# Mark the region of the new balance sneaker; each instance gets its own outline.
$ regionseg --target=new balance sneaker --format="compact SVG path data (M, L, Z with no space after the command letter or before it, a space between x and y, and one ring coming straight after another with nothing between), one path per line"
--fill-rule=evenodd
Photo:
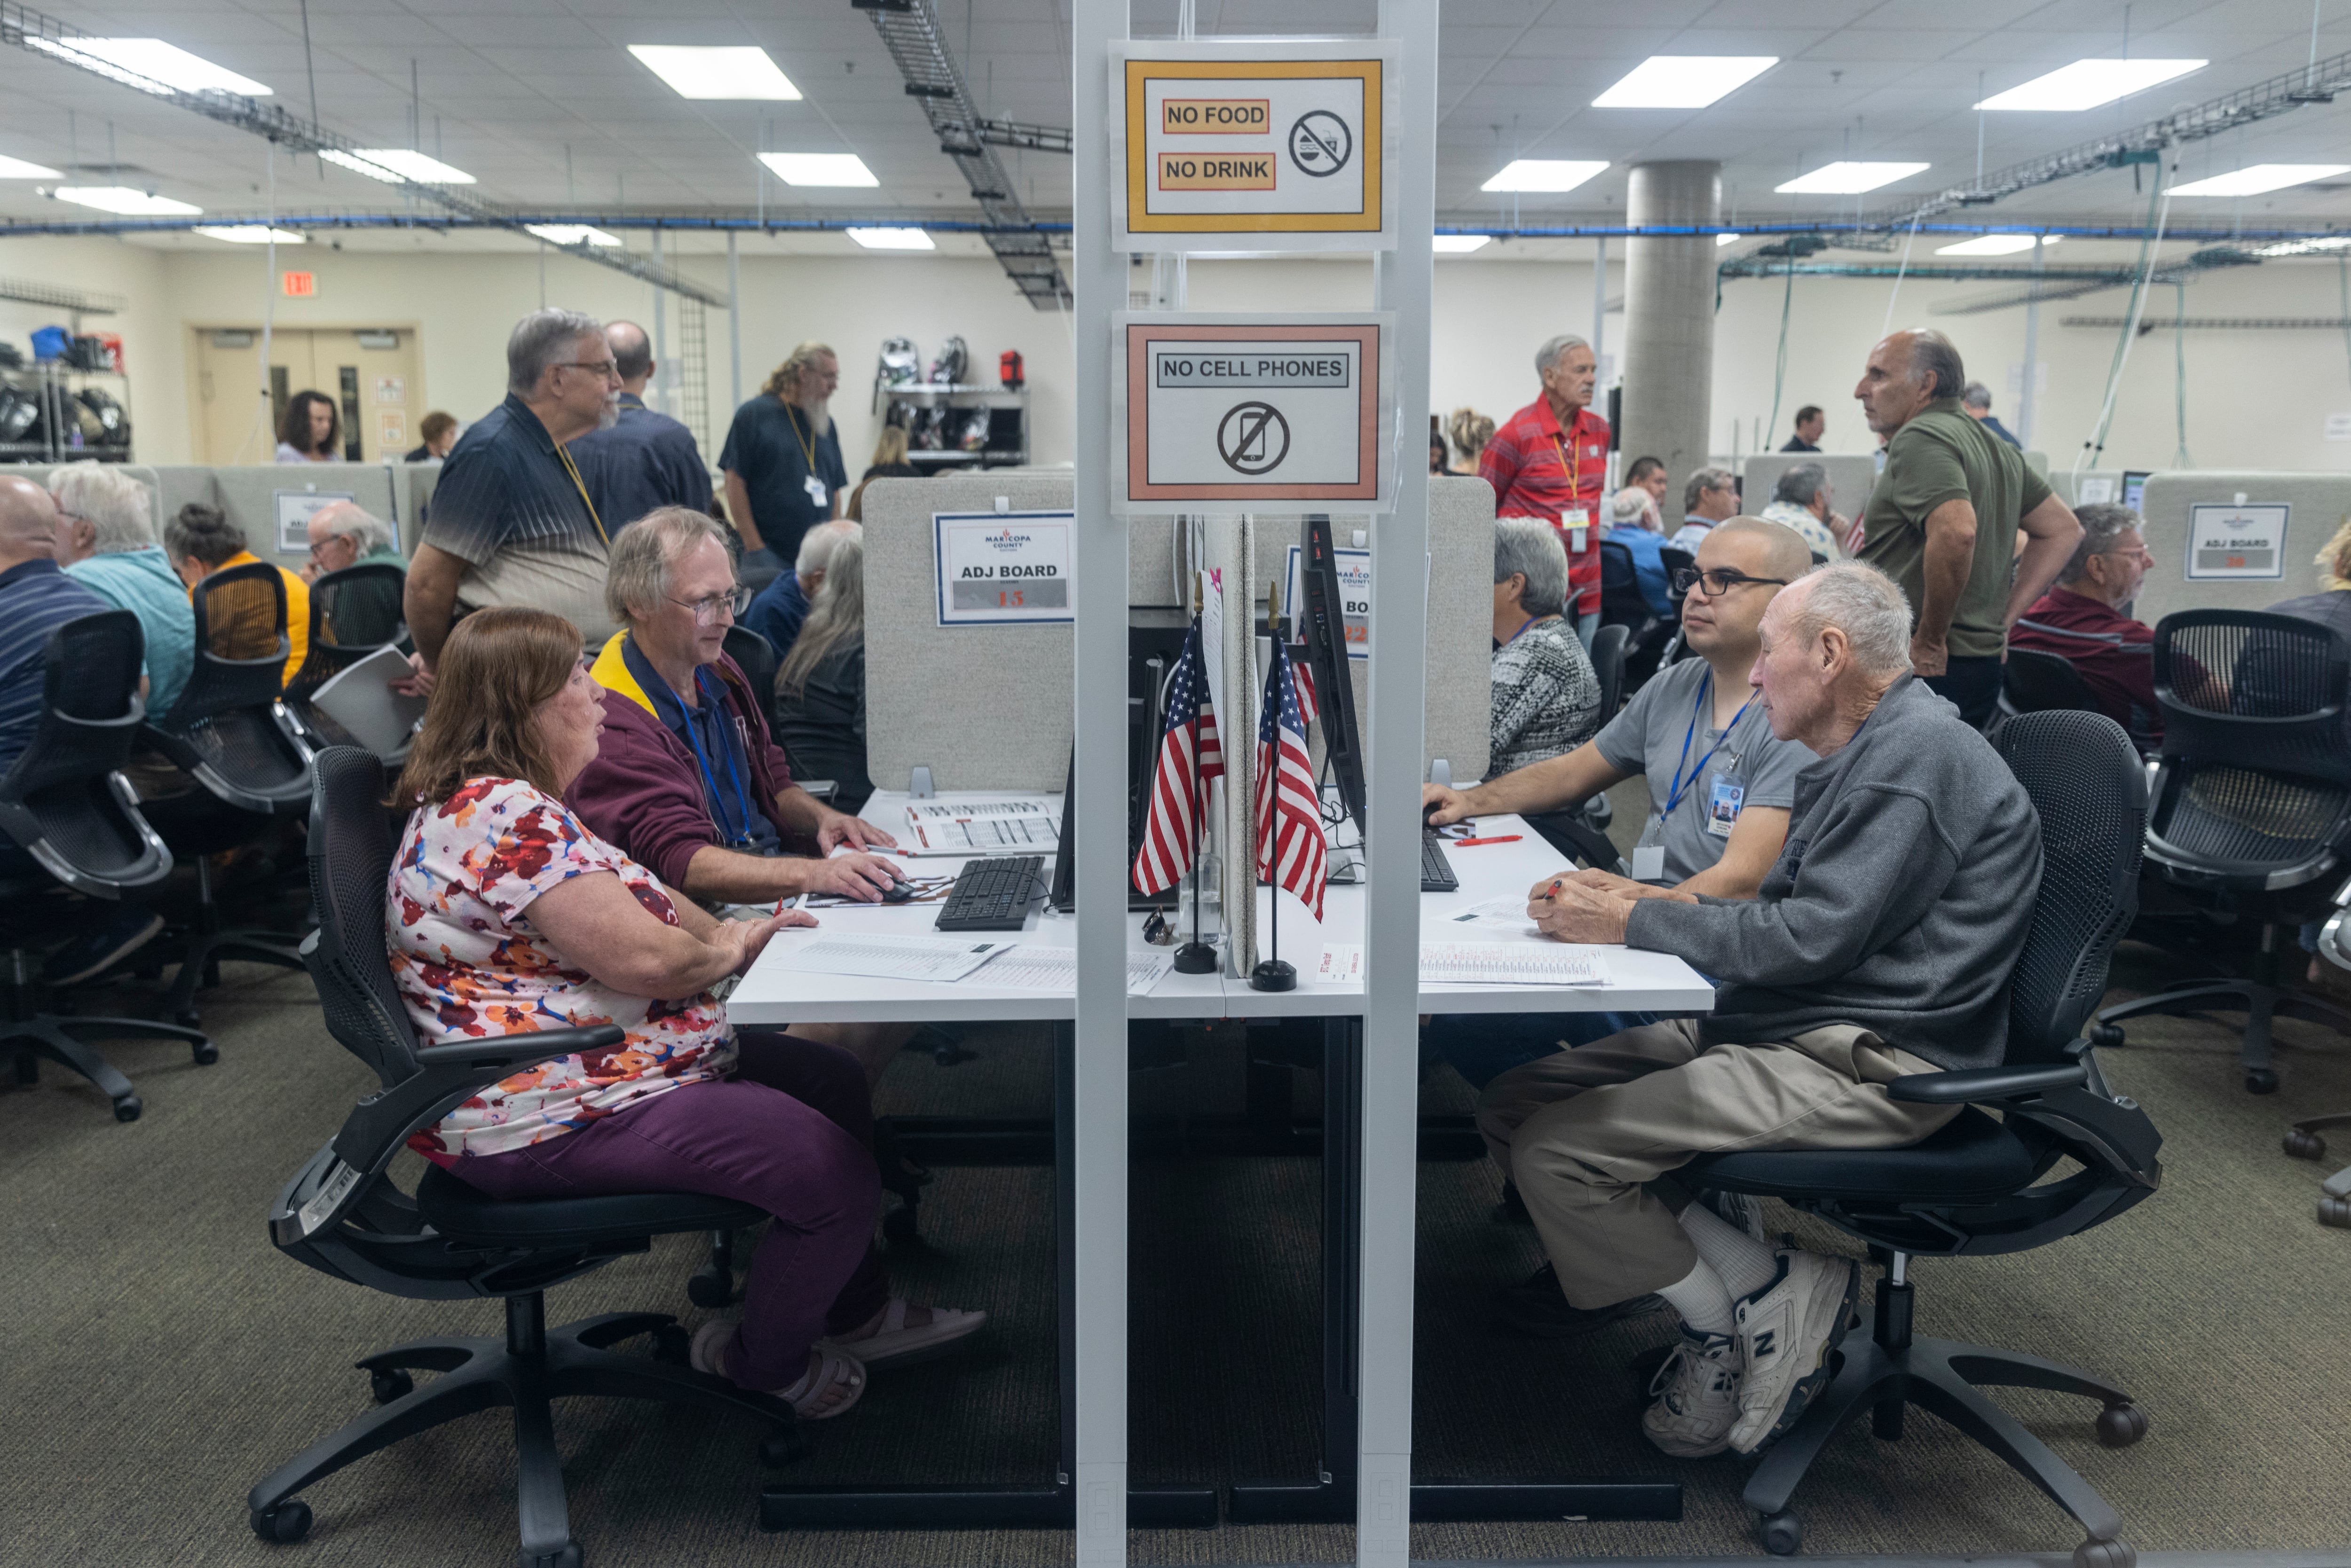
M1740 1413L1729 1445L1741 1454L1752 1454L1770 1445L1790 1429L1829 1380L1831 1357L1853 1316L1859 1272L1853 1260L1782 1249L1778 1279L1765 1290L1736 1304L1737 1334L1743 1354L1744 1378L1739 1399Z
M1654 1397L1641 1417L1644 1433L1662 1452L1676 1458L1697 1458L1717 1455L1729 1446L1732 1432L1740 1416L1742 1364L1740 1343L1735 1336L1694 1334L1685 1326L1667 1358L1653 1378L1647 1391Z

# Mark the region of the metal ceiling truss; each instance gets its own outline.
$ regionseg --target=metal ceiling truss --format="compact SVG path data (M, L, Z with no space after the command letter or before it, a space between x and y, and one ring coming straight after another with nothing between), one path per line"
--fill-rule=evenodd
M2140 337L2160 329L2247 330L2288 329L2351 330L2351 317L2290 318L2286 317L2159 317L2151 313L2141 319L2138 329ZM2068 316L2061 319L2062 327L2119 329L2127 325L2127 318L2116 316Z
M272 103L214 89L189 93L76 49L77 40L89 36L13 0L0 0L0 44L12 45L137 90L222 124L265 138L297 153L333 154L368 170L381 170L386 183L476 225L525 232L523 215L454 186L412 181L360 157L357 143ZM528 235L532 241L706 304L726 307L726 299L651 259L619 247L560 245Z
M2130 287L2140 280L2139 267L2127 262L2110 265L2071 264L2045 267L2035 275L2017 267L1937 263L1917 264L1906 268L1883 261L1821 261L1757 256L1741 258L1719 269L1719 278L1783 278L1790 275L1877 278L1905 277L1916 281L2000 281L2011 286L2001 291L1929 305L1929 316L1970 315L2076 298L2113 288ZM2172 263L2157 265L2147 280L2150 286L2178 285L2210 270L2261 264L2261 258L2248 250L2212 246Z
M1067 309L1072 295L1043 232L1032 223L992 144L1022 146L1018 134L1050 135L1050 129L984 120L942 33L932 0L852 0L852 5L868 15L904 77L906 94L919 101L945 153L956 162L987 225L979 231L1008 277L1037 309ZM1058 150L1066 152L1070 132L1063 131Z

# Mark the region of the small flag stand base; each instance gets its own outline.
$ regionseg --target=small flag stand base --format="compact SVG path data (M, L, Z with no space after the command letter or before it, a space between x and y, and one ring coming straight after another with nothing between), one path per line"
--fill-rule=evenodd
M1297 975L1294 967L1288 962L1277 959L1268 959L1258 964L1253 970L1249 982L1252 988L1269 992L1286 992L1297 988Z
M1175 950L1172 962L1175 972L1186 974L1202 974L1215 972L1219 965L1214 945L1196 940L1183 944Z

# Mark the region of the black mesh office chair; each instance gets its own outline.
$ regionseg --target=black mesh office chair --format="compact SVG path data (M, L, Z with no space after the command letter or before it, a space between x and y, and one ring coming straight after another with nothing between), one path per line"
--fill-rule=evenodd
M1762 1543L1774 1554L1797 1551L1802 1531L1788 1502L1813 1460L1838 1432L1867 1410L1879 1438L1899 1438L1909 1406L1935 1414L2004 1459L2082 1523L2089 1538L2074 1552L2075 1568L2126 1568L2137 1560L2113 1509L2036 1437L1977 1390L1982 1385L2037 1387L2099 1399L2098 1438L2124 1447L2144 1436L2147 1420L2126 1393L2087 1373L2014 1352L1912 1335L1911 1256L1983 1256L2029 1250L2077 1234L2125 1212L2157 1188L2160 1136L2140 1106L2107 1091L2082 1029L2105 989L2110 952L2135 912L2147 794L2145 768L2121 728L2099 715L2049 713L2022 716L1999 730L1994 742L2032 800L2040 821L2044 864L2029 933L2010 980L2008 1043L2001 1067L1901 1077L1887 1087L1896 1101L1963 1106L1953 1121L1919 1145L1886 1150L1749 1152L1699 1159L1685 1168L1693 1185L1788 1201L1865 1241L1886 1274L1877 1286L1874 1338L1844 1345L1833 1380L1750 1475L1743 1500L1761 1515ZM2043 1178L2068 1158L2081 1168L2053 1181Z
M24 941L49 913L42 897L56 883L99 900L112 901L161 885L173 867L170 852L140 814L136 793L120 774L145 715L136 689L142 664L143 636L135 614L120 609L76 620L52 632L45 651L44 703L33 737L0 783L0 829L47 874L0 877L0 905L12 913L5 1019L0 1022L0 1047L12 1052L19 1082L33 1083L43 1056L82 1075L110 1097L118 1122L135 1121L143 1106L126 1077L84 1043L86 1039L155 1038L185 1040L200 1066L218 1061L215 1045L198 1030L141 1019L63 1015L37 1010L37 993Z
M579 1568L549 1407L553 1398L594 1394L695 1406L705 1413L747 1412L769 1425L762 1458L779 1464L806 1451L789 1405L688 1368L688 1337L669 1314L606 1312L549 1329L543 1292L622 1256L645 1251L653 1236L747 1226L766 1217L754 1206L698 1195L645 1194L520 1202L496 1202L437 1166L428 1167L412 1197L391 1182L387 1170L410 1136L497 1081L555 1056L619 1044L618 1027L552 1030L419 1048L387 965L383 899L393 851L384 808L385 774L378 758L356 747L334 747L319 757L308 843L309 876L321 925L304 944L329 1032L375 1072L381 1086L360 1101L335 1138L314 1155L272 1205L268 1236L280 1250L319 1271L399 1298L433 1301L504 1300L505 1336L421 1339L360 1360L378 1406L277 1469L247 1494L249 1523L266 1542L300 1541L313 1516L295 1494L365 1455L477 1410L503 1405L515 1410L522 1568ZM609 1346L650 1334L653 1358L616 1354ZM413 1369L441 1374L418 1386Z
M198 888L197 924L183 939L180 967L167 997L166 1016L183 1024L195 1024L194 994L219 982L218 961L229 957L300 968L297 934L223 929L208 856L256 842L277 820L300 813L308 803L310 751L280 696L287 652L285 585L276 567L257 563L215 572L197 584L192 597L195 628L195 666L172 712L148 725L145 738L194 779L200 789L150 801L145 814L174 852L195 861Z
M1599 543L1601 572L1603 627L1621 626L1635 632L1655 618L1638 585L1635 559L1629 547L1623 542L1603 538Z
M351 735L309 702L315 691L342 671L406 637L403 605L405 571L390 562L372 560L320 576L309 585L308 644L304 662L286 685L284 702L310 750L332 745L354 743ZM407 754L404 743L385 758L395 768Z
M2076 668L2060 654L2011 647L2007 653L1999 707L2006 715L2047 711L2100 711Z
M2237 611L2193 611L2167 615L2156 629L2154 679L2165 727L2146 852L2167 882L2216 915L2261 922L2260 944L2249 978L2193 983L2105 1009L2098 1021L2109 1027L2134 1017L2242 1010L2248 1014L2241 1052L2245 1088L2253 1093L2275 1092L2271 1022L2277 1013L2351 1031L2351 1011L2315 995L2283 990L2281 969L2291 926L2325 917L2351 842L2351 746L2346 743L2346 689L2351 689L2351 643L2326 626L2289 617Z
M1603 793L1577 808L1526 815L1526 821L1560 852L1600 870L1620 870L1622 861L1604 834L1610 815L1607 797ZM1604 624L1594 635L1590 655L1600 687L1599 715L1604 725L1615 716L1623 695L1626 648L1631 633L1624 624Z
M774 687L779 662L774 647L762 633L739 624L730 626L724 636L723 651L742 670L772 730L775 721Z
M2351 972L2351 883L2345 883L2334 895L2335 912L2323 925L2317 943L2318 960ZM2351 1113L2336 1113L2299 1121L2292 1125L2283 1138L2284 1149L2290 1156L2314 1161L2324 1157L2327 1147L2321 1132L2351 1124ZM2316 1211L2320 1223L2340 1228L2351 1228L2351 1167L2335 1173L2323 1184Z

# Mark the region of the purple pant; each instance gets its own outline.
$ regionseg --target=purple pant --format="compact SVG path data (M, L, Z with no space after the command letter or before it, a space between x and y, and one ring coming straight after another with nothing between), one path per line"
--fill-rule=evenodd
M775 1217L746 1275L743 1317L723 1363L739 1386L767 1392L790 1385L803 1376L814 1338L855 1328L880 1312L889 1295L886 1270L872 1241L881 1187L870 1147L872 1118L864 1071L854 1057L839 1048L771 1030L737 1029L738 1074L726 1082L689 1084L650 1098L600 1121L528 1148L461 1159L455 1173L500 1201L670 1191L708 1194L756 1204Z

